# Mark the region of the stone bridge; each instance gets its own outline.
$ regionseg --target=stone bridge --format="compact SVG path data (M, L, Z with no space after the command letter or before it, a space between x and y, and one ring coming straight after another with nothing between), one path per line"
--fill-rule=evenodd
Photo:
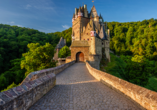
M148 109L153 110L157 110L157 93L138 86L125 81L115 77L111 75L92 68L88 62L85 63L77 63L68 65L60 66L60 68L65 68L61 70L55 70L49 69L50 73L46 72L39 75L40 76L34 75L29 76L29 79L26 78L21 86L21 92L24 87L23 85L27 85L30 84L32 89L28 89L20 93L17 88L13 88L12 90L0 93L0 110L6 110L10 109L17 110L23 110L27 109L32 110L143 110ZM42 84L37 84L38 80L46 76L51 76L44 80ZM53 71L56 75L56 80L52 73ZM35 82L36 86L32 86L34 83L31 82ZM15 94L20 94L18 95L13 95L12 91ZM11 97L10 100L6 98ZM37 71L36 74L40 74Z

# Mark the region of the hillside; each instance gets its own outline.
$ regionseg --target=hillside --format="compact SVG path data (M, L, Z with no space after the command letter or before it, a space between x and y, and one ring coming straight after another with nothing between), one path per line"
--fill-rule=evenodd
M22 54L27 52L28 50L27 45L31 43L40 43L40 45L45 45L45 43L50 43L54 48L58 42L61 36L63 36L67 41L67 43L68 47L71 43L71 28L68 29L62 32L48 33L47 34L42 32L40 32L37 30L26 28L1 24L0 25L0 91L7 87L9 85L13 83L18 84L22 81L25 76L24 75L26 70L22 69L21 70L20 64L22 59Z
M114 51L116 54L121 55L138 55L143 56L149 59L156 60L157 58L157 19L153 19L152 17L152 19L135 22L128 22L124 23L114 22L109 22L108 24L108 28L109 28L111 32L111 36L110 49Z

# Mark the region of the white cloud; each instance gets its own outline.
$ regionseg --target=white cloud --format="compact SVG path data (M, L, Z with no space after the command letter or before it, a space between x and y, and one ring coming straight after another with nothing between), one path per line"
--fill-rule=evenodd
M24 27L21 25L16 25L19 27Z
M25 6L23 7L26 9L35 8L33 9L41 10L46 11L44 10L48 11L46 10L54 11L55 13L54 4L51 0L31 0L33 1Z
M66 25L62 25L63 28L66 29L70 28L70 26Z
M11 22L7 22L7 24L14 24L16 22L12 21Z
M25 8L28 9L30 9L32 6L29 4L27 4Z

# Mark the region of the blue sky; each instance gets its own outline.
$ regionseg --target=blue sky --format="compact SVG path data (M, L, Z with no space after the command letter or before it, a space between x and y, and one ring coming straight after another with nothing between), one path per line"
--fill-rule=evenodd
M15 25L22 27L26 27L36 29L43 32L49 33L51 32L62 31L72 26L72 22L71 24L73 14L75 10L73 9L76 7L82 6L83 4L87 4L88 11L91 11L90 10L93 5L92 0L0 0L0 23L4 24ZM114 21L122 22L139 21L146 19L154 18L157 19L157 0L95 0L94 4L99 15L101 13L105 21L109 22Z

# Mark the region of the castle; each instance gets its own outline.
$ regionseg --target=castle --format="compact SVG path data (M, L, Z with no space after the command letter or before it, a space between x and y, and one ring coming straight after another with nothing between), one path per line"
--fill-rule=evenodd
M104 22L102 17L101 14L98 16L96 9L94 5L93 6L89 14L87 10L87 5L83 5L85 6L79 7L79 9L75 8L75 12L72 19L72 43L70 49L71 47L71 58L70 56L71 61L76 60L77 62L81 61L86 62L84 61L89 61L90 64L94 67L98 69L99 69L99 66L102 56L107 58L110 63L109 45L110 43L110 33L109 29L107 30L105 30ZM103 47L105 51L105 55L103 55L102 50Z
M61 37L59 42L55 48L55 52L54 55L53 60L57 61L58 59L58 54L61 48L65 46L66 44L66 40L62 37Z

